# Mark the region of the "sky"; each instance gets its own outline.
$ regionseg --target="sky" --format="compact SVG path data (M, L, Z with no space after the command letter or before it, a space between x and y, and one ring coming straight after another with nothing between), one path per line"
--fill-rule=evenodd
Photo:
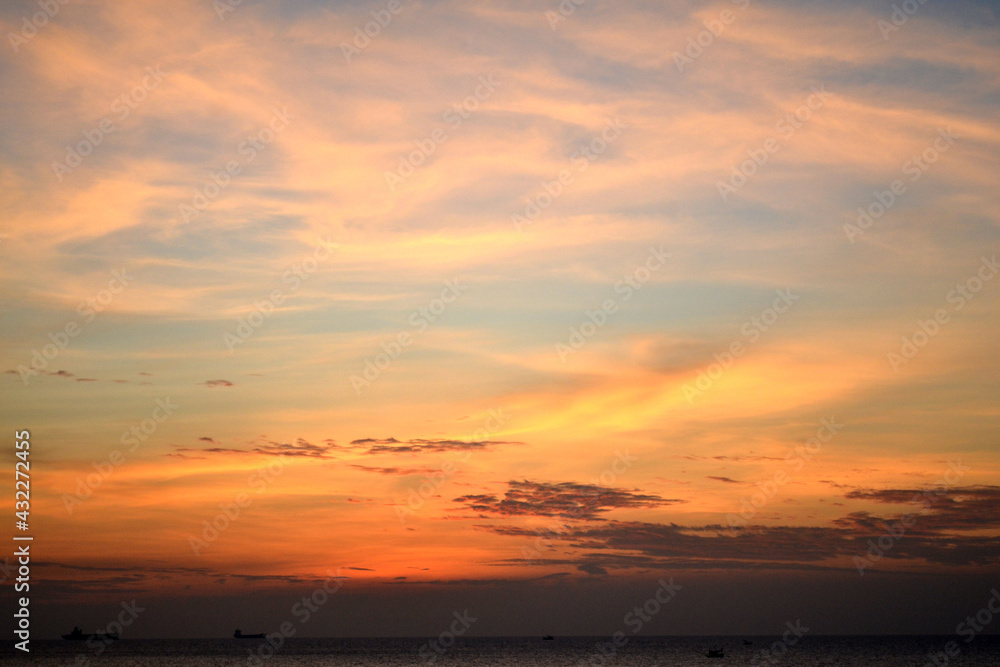
M798 618L816 633L948 633L984 605L1000 579L1000 487L997 326L1000 321L1000 189L1000 6L994 2L673 2L384 0L335 2L53 0L5 2L0 10L0 207L0 382L4 464L14 469L19 431L30 432L30 522L32 541L31 591L35 633L52 638L76 625L105 628L132 601L142 609L123 637L206 637L276 629L287 619L301 636L432 636L448 628L453 612L473 614L472 635L613 635L630 612L668 586L676 593L643 625L642 634L777 634ZM295 603L323 599L304 620Z

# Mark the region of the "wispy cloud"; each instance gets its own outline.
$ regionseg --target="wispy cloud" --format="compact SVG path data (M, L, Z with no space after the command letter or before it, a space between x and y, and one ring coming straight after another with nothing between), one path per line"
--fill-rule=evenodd
M683 502L675 499L666 499L656 495L636 493L626 490L595 485L569 482L555 483L524 481L508 481L508 488L503 497L488 494L468 495L455 498L454 502L463 504L467 509L484 514L494 514L508 516L530 516L572 518L591 521L599 519L599 515L614 509L631 508L650 508Z
M351 445L365 449L367 454L407 454L436 453L454 451L481 451L490 450L503 445L519 445L525 443L517 442L495 441L471 441L415 439L404 441L400 441L394 438L379 439L365 438L351 441Z

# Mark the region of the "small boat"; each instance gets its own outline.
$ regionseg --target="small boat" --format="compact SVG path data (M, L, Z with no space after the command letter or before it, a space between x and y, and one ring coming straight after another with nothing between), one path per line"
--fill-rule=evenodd
M720 648L718 649L708 649L704 656L710 658L724 658L725 656L724 649Z
M745 639L743 639L743 644L744 646L748 646L753 644L753 642Z
M542 637L542 639L543 641L554 640L554 637L551 635L546 635Z
M236 629L233 635L234 638L239 639L266 639L266 633L250 634L243 634L240 629Z
M119 639L120 635L117 633L105 633L101 632L91 633L84 633L80 627L74 627L73 631L69 634L62 635L63 640L78 641L84 641L92 639L99 640L107 640L114 641Z

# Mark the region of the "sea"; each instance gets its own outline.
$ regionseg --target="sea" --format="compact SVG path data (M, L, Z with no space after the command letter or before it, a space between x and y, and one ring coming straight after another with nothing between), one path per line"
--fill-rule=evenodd
M99 655L84 642L31 640L29 654L15 650L12 642L3 642L0 665L22 664L83 667L91 665L154 667L220 666L273 667L299 666L318 667L388 667L422 665L486 667L669 667L695 665L724 665L820 667L878 666L937 667L967 665L1000 665L1000 636L980 635L968 643L956 636L808 636L791 646L774 637L629 637L626 645L616 646L609 637L503 638L459 638L452 646L432 648L431 639L409 638L362 639L323 639L289 638L276 650L261 640L210 639L123 639L111 644ZM706 657L710 649L721 650L725 657Z

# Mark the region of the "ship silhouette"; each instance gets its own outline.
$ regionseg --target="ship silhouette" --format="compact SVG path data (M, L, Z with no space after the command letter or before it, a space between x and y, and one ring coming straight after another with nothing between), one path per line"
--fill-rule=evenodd
M243 634L240 629L236 629L233 635L234 638L239 639L263 639L266 637L265 633L249 634Z
M70 634L61 635L64 640L79 641L85 641L90 639L109 640L118 640L121 636L117 633L106 633L102 632L90 633L84 633L81 628L76 626Z

